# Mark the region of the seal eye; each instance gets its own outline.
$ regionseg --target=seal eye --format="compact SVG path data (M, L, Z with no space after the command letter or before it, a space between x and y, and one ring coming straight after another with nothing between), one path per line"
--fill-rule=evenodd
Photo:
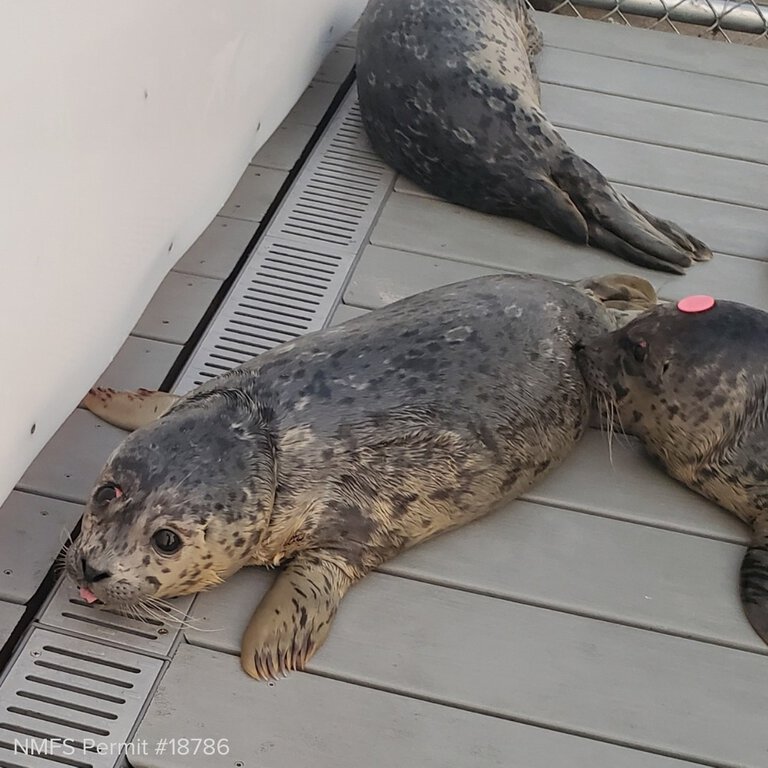
M100 487L95 491L94 500L97 504L104 505L122 496L123 494L122 489L118 486L112 483L108 483Z
M182 543L180 537L173 531L169 529L160 529L152 535L152 543L157 551L162 554L172 554L182 547Z
M636 343L633 347L633 356L637 362L643 362L647 355L647 341L641 341Z

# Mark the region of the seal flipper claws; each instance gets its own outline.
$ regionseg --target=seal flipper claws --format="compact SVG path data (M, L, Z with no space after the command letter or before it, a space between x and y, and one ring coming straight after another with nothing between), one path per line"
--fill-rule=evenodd
M140 389L135 392L127 391L116 391L110 388L93 387L81 402L81 406L108 423L126 430L134 430L156 421L172 407L181 397L169 393L144 389Z
M346 568L341 568L336 555L315 551L299 554L278 577L255 611L243 636L241 648L241 666L248 675L260 680L275 679L292 670L301 670L323 643L327 635L341 599L353 582Z
M741 599L744 611L751 625L764 642L768 643L768 541L762 540L759 544L750 546L743 559L740 571L740 587Z

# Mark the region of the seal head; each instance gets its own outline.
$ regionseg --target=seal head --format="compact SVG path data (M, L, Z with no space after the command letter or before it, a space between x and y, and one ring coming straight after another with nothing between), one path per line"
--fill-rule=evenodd
M247 562L268 525L275 492L275 459L268 422L269 413L255 407L241 392L226 389L187 400L154 423L131 434L109 458L88 501L82 523L81 535L66 553L66 571L89 603L98 599L109 607L127 608L149 604L156 599L196 592L221 582ZM221 420L222 409L215 407L222 399L227 401L227 420Z
M758 634L768 643L768 357L755 351L768 349L768 313L730 301L705 301L658 306L620 329L586 344L578 355L580 367L597 400L609 403L607 413L616 413L624 430L638 436L648 451L662 463L671 476L730 511L753 528L753 538L741 568L741 594L746 614Z

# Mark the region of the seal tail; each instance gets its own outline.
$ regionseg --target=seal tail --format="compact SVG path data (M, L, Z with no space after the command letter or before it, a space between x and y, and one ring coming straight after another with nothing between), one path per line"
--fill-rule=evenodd
M586 222L589 243L609 251L639 266L680 274L695 261L711 259L712 253L704 243L689 234L676 224L649 214L617 192L597 169L567 148L556 167L552 168L552 180L565 193Z
M754 629L764 642L768 643L768 537L764 533L761 537L757 535L749 547L742 562L740 573L740 591L743 608L747 618Z

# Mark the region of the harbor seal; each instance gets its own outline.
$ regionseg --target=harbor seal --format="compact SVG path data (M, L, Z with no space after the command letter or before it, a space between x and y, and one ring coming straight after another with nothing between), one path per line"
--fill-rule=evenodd
M519 218L578 243L600 247L638 265L680 274L695 261L707 260L713 255L707 246L675 224L645 212L614 189L598 170L574 153L550 123L540 107L540 91L534 61L542 46L542 37L524 0L371 0L363 13L358 35L356 73L362 122L374 150L394 169L429 192L448 201L483 212Z
M132 400L108 390L94 391L84 404L108 419L111 402L127 427L131 402L137 403L137 428L110 456L87 503L80 536L66 553L66 570L85 600L128 611L218 584L245 565L286 565L255 612L242 639L241 664L248 674L264 680L304 666L326 637L339 604L352 584L399 552L484 515L502 501L516 497L569 453L586 428L589 397L575 358L574 346L614 327L656 301L652 286L639 278L619 277L587 281L576 288L533 277L496 275L431 290L275 348L181 398L158 393L160 419L146 423L153 396L146 392Z
M768 359L763 352L768 348L768 313L733 301L703 302L704 311L686 311L686 303L659 306L613 332L585 345L577 354L586 380L599 399L609 402L608 411L616 414L625 431L638 437L649 453L656 458L672 477L731 512L752 528L753 534L740 569L740 594L746 616L759 636L768 644Z

